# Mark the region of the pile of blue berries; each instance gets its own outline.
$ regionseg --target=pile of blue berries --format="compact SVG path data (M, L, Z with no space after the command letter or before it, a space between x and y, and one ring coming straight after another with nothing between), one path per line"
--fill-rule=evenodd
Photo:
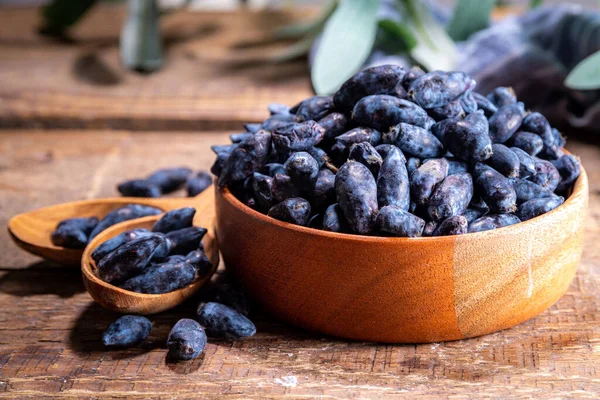
M271 116L259 124L246 124L246 132L230 135L232 144L211 147L218 157L210 171L218 177L218 185L229 189L241 202L258 211L285 222L336 232L369 235L410 237L454 235L495 229L528 220L550 211L562 204L580 173L580 163L577 157L563 153L565 139L540 113L527 111L510 88L499 87L485 96L474 91L477 83L465 73L436 71L426 73L417 67L407 70L397 65L384 65L363 70L345 82L333 96L317 96L309 98L290 108L279 104L269 106Z
M126 231L100 244L91 254L96 266L96 273L100 279L129 291L150 294L158 294L170 292L187 286L196 280L205 277L212 272L212 264L205 254L202 239L207 232L205 228L192 226L196 209L189 207L168 211L155 223L151 230L140 228Z

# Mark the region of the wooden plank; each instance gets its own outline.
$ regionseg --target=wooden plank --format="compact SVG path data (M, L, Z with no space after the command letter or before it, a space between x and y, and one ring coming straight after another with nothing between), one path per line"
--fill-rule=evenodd
M177 166L187 166L194 169L209 169L214 160L209 146L228 142L227 132L204 132L200 134L189 132L152 132L144 133L120 131L0 131L0 225L5 226L12 215L47 205L82 199L119 196L115 184L126 179L146 176L158 168ZM21 267L34 262L36 258L24 255L10 240L5 228L0 233L0 254L2 267ZM185 195L180 192L173 195L180 196Z
M5 272L0 278L0 294L5 310L1 318L0 361L1 370L0 389L7 398L48 396L77 397L116 397L153 398L159 396L257 398L270 398L286 394L295 399L320 396L327 398L389 398L400 395L407 397L419 395L433 399L454 397L465 398L484 396L506 398L510 395L541 398L592 397L600 393L598 344L600 340L597 299L592 294L598 290L598 282L581 275L564 298L544 314L515 328L478 338L456 342L422 345L379 345L370 343L342 341L282 325L260 313L253 315L259 334L243 342L210 341L203 356L188 363L166 363L164 345L168 332L177 319L193 315L194 304L153 318L154 327L149 339L140 347L117 351L105 351L99 343L102 331L117 316L93 304L83 289L76 273L62 270L50 270L41 266L29 271Z
M235 12L177 12L163 18L161 26L164 38L166 63L163 69L153 74L145 75L125 70L120 64L118 54L119 31L124 17L122 6L96 7L72 32L73 43L60 43L35 34L39 23L39 8L0 8L0 88L0 127L57 128L77 128L155 130L241 129L242 123L262 120L268 115L266 105L271 102L293 104L312 94L305 60L296 60L283 66L261 62L266 55L282 49L290 43L268 44L269 32L277 26L309 17L310 11L286 12L261 12L246 10Z
M95 304L84 290L79 271L44 264L16 249L3 229L0 234L0 398L38 398L46 396L72 398L156 398L160 397L215 398L318 398L471 398L476 397L597 398L600 391L600 250L597 244L600 233L600 148L571 140L568 148L582 158L590 179L590 210L586 225L584 253L576 277L564 297L543 314L516 327L481 337L462 341L421 345L384 345L339 340L281 324L257 309L252 315L259 333L248 341L232 342L211 340L203 356L191 362L174 364L166 363L164 344L169 331L178 318L193 316L196 300L152 318L154 325L150 338L138 348L107 352L98 341L103 330L117 316ZM158 167L178 165L206 168L211 164L210 144L227 142L226 132L173 132L169 133L113 131L0 131L0 223L4 224L9 216L36 207L75 199L114 195L114 184L121 179L141 176Z

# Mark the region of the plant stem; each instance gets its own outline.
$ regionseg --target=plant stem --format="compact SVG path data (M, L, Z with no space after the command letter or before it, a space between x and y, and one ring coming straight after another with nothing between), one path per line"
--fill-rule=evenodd
M151 72L158 69L162 64L163 60L162 55L162 46L159 28L159 12L156 0L128 0L128 15L121 33L120 52L122 62L129 69L145 72Z

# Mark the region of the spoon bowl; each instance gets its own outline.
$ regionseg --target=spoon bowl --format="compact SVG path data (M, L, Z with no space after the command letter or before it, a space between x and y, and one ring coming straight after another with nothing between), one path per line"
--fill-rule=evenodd
M96 265L91 256L92 252L102 243L115 236L125 231L136 228L145 228L150 229L160 217L160 215L145 217L123 222L113 226L103 231L92 240L85 249L81 262L82 274L85 287L95 301L106 308L120 313L131 314L140 314L144 315L157 313L171 308L185 301L207 283L217 268L219 263L218 245L212 222L208 225L204 224L206 220L204 215L198 215L194 220L194 225L204 227L208 230L202 241L206 255L212 263L212 270L207 275L185 287L174 291L162 294L144 294L125 290L101 280L96 274Z
M70 249L53 245L50 237L59 222L68 218L96 216L100 219L114 209L130 204L140 204L152 206L165 211L185 207L195 207L198 213L208 204L212 213L212 191L210 187L194 198L136 198L128 197L97 199L77 201L54 205L16 215L9 220L8 227L9 234L15 243L24 250L47 260L66 265L76 266L80 265L84 249ZM212 223L212 216L208 216L208 220Z

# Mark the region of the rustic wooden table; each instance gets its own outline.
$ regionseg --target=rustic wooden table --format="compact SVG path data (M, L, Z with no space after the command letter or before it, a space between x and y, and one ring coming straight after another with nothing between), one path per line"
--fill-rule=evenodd
M590 179L590 206L583 257L576 277L566 295L543 314L514 328L478 338L454 342L417 345L387 345L339 340L282 324L255 308L253 317L259 333L248 341L210 341L203 356L189 363L166 363L164 343L171 326L180 318L193 316L196 301L153 317L154 327L149 339L139 347L107 352L100 343L101 332L117 316L95 304L83 288L79 270L48 264L17 249L3 229L0 236L0 397L13 398L65 397L70 398L222 398L271 398L286 395L292 398L382 398L423 396L430 399L488 397L599 398L600 390L600 147L570 140L569 149L581 157ZM247 93L239 98L224 74L216 84L199 84L173 100L174 91L184 90L195 68L216 68L209 61L186 64L181 57L171 61L187 72L182 78L167 75L172 66L158 75L142 78L124 73L118 66L114 48L100 57L125 80L107 88L68 77L81 44L65 49L60 45L40 46L32 35L20 38L0 24L0 120L3 125L23 128L33 124L46 128L79 127L86 130L34 129L0 130L0 224L5 225L12 215L42 206L71 200L115 195L114 184L120 180L144 175L158 167L183 165L206 170L213 161L209 145L227 142L227 134L238 128L241 121L265 117L264 105L272 98L291 104L311 92L301 63L293 63L288 71L290 84L256 81L245 77L245 71L231 72ZM2 21L32 25L33 12L0 11ZM224 25L222 17L205 15L196 18ZM167 132L147 131L172 124L180 129ZM226 60L224 51L200 49ZM208 110L213 96L221 96L214 106L218 113ZM144 93L131 95L142 80ZM116 127L122 130L97 129L93 126ZM206 78L218 72L197 72ZM106 24L118 26L114 19L106 18ZM107 43L106 37L98 34L98 42ZM184 131L197 126L202 132ZM267 73L257 66L254 73ZM47 68L55 75L49 80Z
M234 13L203 13L177 12L163 18L161 26L164 38L165 68L150 76L124 71L119 62L118 51L119 32L123 17L122 6L107 6L93 9L71 33L71 43L58 42L35 34L39 24L39 10L35 8L0 8L0 83L0 127L147 129L151 130L170 129L198 130L203 129L239 129L241 123L257 119L264 114L264 105L270 102L292 103L311 94L305 59L287 63L283 66L264 62L265 57L280 52L290 44L269 41L269 30L307 16L306 12L289 13L245 11Z

